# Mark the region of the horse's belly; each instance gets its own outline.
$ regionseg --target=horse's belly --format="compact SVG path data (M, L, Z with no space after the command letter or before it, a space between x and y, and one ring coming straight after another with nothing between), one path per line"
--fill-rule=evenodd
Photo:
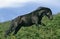
M30 23L24 23L23 26L25 27L28 26L26 27L31 26L34 24Z

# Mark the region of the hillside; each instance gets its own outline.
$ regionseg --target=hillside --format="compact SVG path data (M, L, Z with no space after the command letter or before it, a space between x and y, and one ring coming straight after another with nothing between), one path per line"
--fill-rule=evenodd
M18 33L16 35L15 39L60 39L60 14L57 14L53 16L53 20L52 21L50 20L46 17L44 17L42 21L46 26L44 26L40 25L40 29L38 31L35 25L33 25L30 27L22 27ZM4 36L5 29L6 30L7 30L10 24L10 20L9 22L0 23L0 39L6 39ZM12 38L13 39L12 34L9 38L9 35L7 39L11 39Z

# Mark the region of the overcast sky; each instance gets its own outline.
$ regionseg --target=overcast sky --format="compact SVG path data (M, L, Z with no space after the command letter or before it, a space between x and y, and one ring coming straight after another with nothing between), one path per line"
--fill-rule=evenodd
M54 14L58 14L56 13L60 12L60 0L0 0L0 22L2 22L10 20L16 17L16 16L25 14L32 11L41 6L46 7L52 8L51 9L53 13Z

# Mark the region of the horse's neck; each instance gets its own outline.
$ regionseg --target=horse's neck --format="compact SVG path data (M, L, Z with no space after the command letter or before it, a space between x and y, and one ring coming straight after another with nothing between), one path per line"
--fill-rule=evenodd
M41 14L39 17L40 22L44 16L44 13L41 13Z

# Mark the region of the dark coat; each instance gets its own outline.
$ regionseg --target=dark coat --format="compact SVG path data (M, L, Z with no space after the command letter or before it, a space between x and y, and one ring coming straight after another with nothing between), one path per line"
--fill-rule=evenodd
M20 16L17 17L11 21L11 24L9 30L7 30L5 35L8 35L15 30L14 35L15 35L22 26L26 27L30 26L34 24L36 24L37 27L39 24L42 24L41 19L42 21L42 17L46 15L49 19L52 19L52 12L50 8L43 7L39 7L39 8L28 14L27 14Z

